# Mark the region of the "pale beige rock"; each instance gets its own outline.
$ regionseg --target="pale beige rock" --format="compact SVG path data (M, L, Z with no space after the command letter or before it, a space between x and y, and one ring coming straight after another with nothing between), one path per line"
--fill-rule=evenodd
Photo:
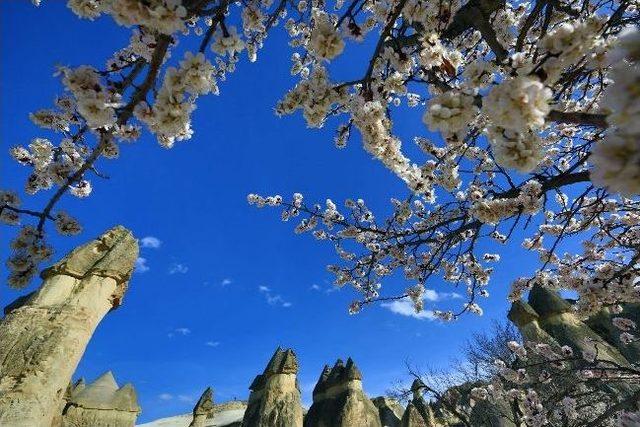
M132 385L127 384L119 388L110 370L91 383L85 386L83 382L73 388L62 415L62 427L91 427L95 426L106 427L133 427L140 411L137 401L137 396Z
M362 375L350 357L345 365L341 360L337 361L333 368L325 367L313 392L313 403L304 419L304 427L381 427L378 409L365 394L362 387Z
M617 348L607 342L595 332L576 315L570 303L562 298L558 293L536 285L530 292L528 300L529 304L538 315L540 327L556 340L560 345L568 345L579 352L592 348L592 345L596 345L598 350L598 358L627 366L628 362Z
M529 304L523 301L515 301L512 305L508 313L508 319L517 326L517 327L525 341L530 341L538 343L543 343L551 345L558 345L556 341L546 331L541 328L538 315Z
M110 230L97 239L74 250L59 262L42 273L43 283L39 289L8 307L5 318L0 322L0 425L4 427L49 427L53 425L63 403L63 398L78 363L96 327L107 312L120 304L138 255L138 244L129 231L119 226Z
M214 412L213 391L209 386L203 393L196 404L193 410L193 418L188 427L204 427L207 420L213 419L215 411Z
M397 400L386 396L380 396L372 399L372 401L378 409L382 427L399 427L403 414L405 410Z
M247 409L243 418L242 426L247 427L301 427L303 420L303 411L299 387L297 383L298 362L295 353L290 349L284 350L278 348L269 362L263 373L256 377L250 387L251 392L249 398Z
M415 379L411 387L412 395L412 399L408 405L402 417L400 425L402 427L436 427L435 417L431 408L424 398L422 392L425 386L423 382L419 379Z

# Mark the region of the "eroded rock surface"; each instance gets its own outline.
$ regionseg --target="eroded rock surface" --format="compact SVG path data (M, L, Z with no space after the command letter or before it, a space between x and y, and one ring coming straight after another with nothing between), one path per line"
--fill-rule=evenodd
M110 230L98 238L74 250L59 262L42 272L43 283L37 291L16 301L7 308L5 317L0 322L0 425L4 427L50 427L59 420L60 411L64 404L64 395L79 361L95 329L106 313L120 305L138 254L138 244L129 231L119 226Z
M304 420L304 427L381 427L381 423L378 409L362 390L362 375L350 357L345 365L340 358L331 369L326 365L313 391L313 403Z
M433 412L431 408L424 398L422 392L425 385L420 379L415 379L411 387L412 395L412 399L409 403L402 417L400 425L402 427L436 427L436 424Z
M380 396L372 399L372 401L378 409L382 426L391 427L396 427L400 426L400 422L405 409L403 407L396 399L384 396Z
M213 390L209 386L203 393L196 404L193 410L193 418L188 427L204 427L207 420L213 419L215 411L214 408L213 394Z
M278 347L268 364L263 373L258 375L250 386L251 393L249 397L248 406L243 418L242 426L247 427L301 427L303 420L303 409L301 405L300 389L297 382L298 362L295 353L290 349L284 350Z
M62 415L62 427L87 427L91 426L110 427L133 427L140 411L135 390L131 384L127 384L122 387L118 386L110 370L88 385L85 385L83 379L71 389L71 393Z

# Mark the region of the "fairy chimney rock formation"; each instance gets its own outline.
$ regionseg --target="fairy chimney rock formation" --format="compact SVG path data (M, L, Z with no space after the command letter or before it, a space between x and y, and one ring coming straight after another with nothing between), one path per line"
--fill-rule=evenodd
M85 386L83 382L76 385L71 391L71 395L63 411L62 424L65 427L88 426L117 427L133 427L140 410L137 401L137 396L132 385L127 384L119 388L110 370L102 375L92 383Z
M242 426L247 427L301 427L303 422L303 411L299 387L297 381L298 364L296 354L290 349L283 350L279 346L268 363L263 373L256 376L250 387L251 392L249 398L247 409L243 418Z
M4 427L51 427L59 415L71 377L95 329L106 313L120 305L138 255L138 244L129 231L119 226L110 230L98 238L74 250L56 264L41 273L43 282L39 289L11 304L0 324L0 424Z
M576 315L571 304L560 296L557 292L535 285L530 292L528 300L529 304L539 317L538 322L543 330L555 339L561 345L567 345L578 351L582 351L591 348L589 341L598 346L598 358L612 361L624 365L628 365L627 361L617 348L608 343Z
M523 301L515 301L512 305L508 313L507 317L519 330L521 334L526 341L532 341L538 343L543 343L553 345L558 345L555 341L546 331L542 329L539 323L539 316L529 304Z
M345 365L339 358L333 368L325 367L322 372L320 378L313 391L313 403L304 420L304 427L381 427L381 423L378 409L364 393L362 387L362 375L350 357Z
M382 426L389 427L399 427L404 411L404 409L400 403L395 399L384 396L380 396L372 399L372 401L378 409L380 419Z
M412 399L409 403L402 417L400 424L401 427L435 427L436 425L434 416L431 408L422 395L422 391L426 385L418 378L413 381L411 388L412 394Z
M213 398L213 390L209 386L203 393L196 404L193 410L193 418L188 427L205 427L206 420L213 419L215 411L214 403Z

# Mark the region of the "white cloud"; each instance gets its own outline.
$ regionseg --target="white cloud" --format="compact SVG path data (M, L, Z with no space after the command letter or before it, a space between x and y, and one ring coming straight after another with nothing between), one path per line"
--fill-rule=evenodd
M218 347L220 344L220 342L216 341L206 341L205 344L206 346L211 347Z
M410 299L406 298L405 299L397 300L391 302L383 303L382 302L381 306L387 308L392 312L399 315L411 317L422 320L426 319L430 320L434 320L435 316L431 310L424 310L419 313L416 312Z
M194 400L194 398L193 397L188 395L183 395L181 394L177 396L177 398L178 400L184 402L193 402Z
M388 309L392 312L399 315L411 317L423 320L425 319L434 320L436 318L431 310L424 310L416 314L413 304L409 298L398 300L381 304L381 306ZM423 300L430 302L434 302L452 299L458 299L463 297L459 294L454 292L449 293L440 292L430 289L425 289L423 296Z
M146 236L141 239L140 242L142 248L147 248L158 249L161 245L162 244L161 240L156 237L152 236Z
M177 273L184 274L188 272L188 268L186 265L179 263L173 263L169 268L168 273L171 274L175 274Z
M438 301L441 297L435 290L429 289L425 289L424 295L424 299L430 301Z
M168 401L173 399L173 395L172 395L168 393L161 393L158 397L159 399L164 401Z
M231 279L227 278L226 278L221 281L221 286L227 286L233 283Z
M188 328L184 327L180 327L174 329L166 335L170 338L175 337L173 336L180 335L185 336L191 334L191 330Z
M141 273L142 273L146 272L150 270L150 268L147 264L147 259L142 257L138 257L136 260L135 265L135 271Z
M320 285L314 284L310 287L311 290L320 291L321 289Z
M265 295L266 300L269 305L282 306L280 307L288 308L292 306L292 304L284 299L281 295L277 294L273 294L270 288L266 286L260 285L258 290Z

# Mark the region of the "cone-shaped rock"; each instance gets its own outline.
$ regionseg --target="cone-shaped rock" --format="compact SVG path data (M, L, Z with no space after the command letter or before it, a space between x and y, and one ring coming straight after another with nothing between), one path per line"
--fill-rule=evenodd
M340 358L332 368L325 367L313 392L313 403L304 420L304 427L381 427L381 423L378 409L364 393L362 387L362 375L350 357L345 365Z
M112 373L109 371L102 375L92 383L84 386L84 382L75 386L63 412L62 423L63 427L90 426L115 427L133 427L140 409L138 405L136 392L131 384L127 384L119 388Z
M544 330L542 328L539 323L539 316L529 304L523 301L515 301L512 305L508 313L508 318L512 323L516 325L522 336L527 341L532 341L538 343L543 343L551 345L557 345L556 341Z
M422 391L426 385L418 378L413 381L411 388L412 394L412 399L409 403L402 417L400 425L402 427L435 427L436 425L433 413L431 408L422 395Z
M623 343L620 339L621 332L613 323L613 319L617 317L630 319L639 322L640 320L640 304L622 304L623 309L621 313L614 314L607 308L603 309L595 315L589 318L586 322L589 327L611 345L617 348L626 359L632 364L640 363L640 341L636 341L629 343Z
M248 406L243 418L242 427L302 427L303 411L301 404L300 391L297 382L298 363L295 353L290 349L284 350L278 347L268 364L263 373L256 376L250 387L251 392L249 397Z
M108 311L120 305L138 255L138 244L129 231L119 226L110 230L98 238L74 250L59 262L42 273L43 283L35 292L14 302L6 311L6 316L0 322L0 425L4 427L51 427L63 404L64 395L79 361L97 325Z
M617 349L606 341L579 318L573 311L571 304L562 298L557 292L535 285L529 295L529 304L539 316L539 325L561 345L567 345L578 351L582 351L592 347L586 341L590 341L597 345L599 358L617 363L626 366L628 362Z
M203 393L196 404L193 410L193 418L188 427L204 427L207 419L212 419L214 415L214 411L213 390L209 386Z
M372 399L372 401L378 409L381 422L382 425L388 427L399 427L404 411L404 409L400 403L395 399L384 396L380 396Z

